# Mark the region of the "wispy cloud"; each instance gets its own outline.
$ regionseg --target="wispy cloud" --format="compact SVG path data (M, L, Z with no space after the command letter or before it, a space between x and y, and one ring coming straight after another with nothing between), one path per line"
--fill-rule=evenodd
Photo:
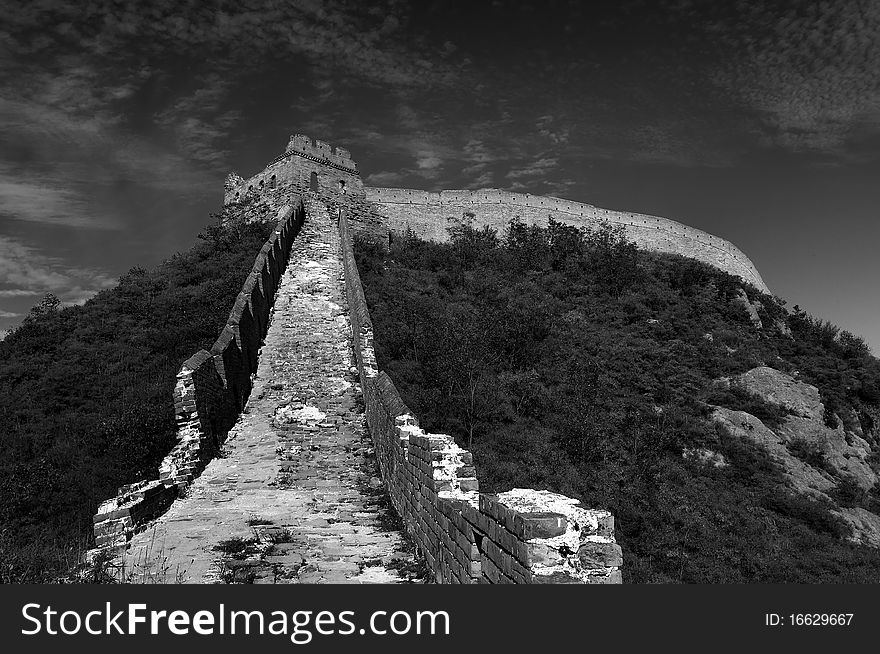
M84 227L106 229L120 226L92 214L82 196L69 189L51 186L52 181L35 182L23 181L19 178L11 176L0 166L0 215L20 220L72 227Z
M796 11L772 4L743 4L736 24L723 23L712 25L723 37L720 47L738 56L729 58L715 72L713 80L758 114L767 126L762 138L768 144L794 151L815 151L847 159L850 155L847 148L854 134L880 131L880 4L867 2L806 3Z
M35 296L40 294L40 291L35 290L21 289L0 289L0 297L20 297Z
M368 174L364 179L365 185L375 187L394 187L403 183L408 176L399 171L382 171Z
M40 295L46 292L53 292L66 303L80 303L98 291L115 285L116 280L102 271L71 266L63 261L42 255L32 247L16 239L0 235L0 296L9 297L22 297L30 295Z
M156 114L154 118L157 125L174 135L175 142L181 155L192 161L199 162L213 169L222 170L229 162L229 137L235 126L243 117L238 109L222 109L231 91L232 84L229 79L218 73L212 73L198 80L198 87L192 92L179 98L168 107Z
M371 87L404 97L407 93L455 86L461 83L455 43L445 42L439 57L413 43L408 6L393 2L366 5L344 1L305 0L256 6L193 6L182 12L178 3L167 0L124 8L60 0L23 5L6 17L2 41L6 56L0 58L0 140L13 146L0 153L0 162L14 163L15 171L0 170L0 208L8 217L33 222L91 228L118 227L113 218L98 211L87 200L130 185L151 191L205 196L216 191L217 177L230 168L230 146L243 119L252 77L263 75L266 63L276 64L279 57L288 62L277 82L279 89L308 88L314 114L347 111L345 91L352 87ZM437 182L444 159L430 129L407 140L406 148L413 159L409 170L427 183ZM400 106L401 125L413 132L422 118L404 104ZM170 56L181 64L165 65ZM7 160L9 151L20 156Z

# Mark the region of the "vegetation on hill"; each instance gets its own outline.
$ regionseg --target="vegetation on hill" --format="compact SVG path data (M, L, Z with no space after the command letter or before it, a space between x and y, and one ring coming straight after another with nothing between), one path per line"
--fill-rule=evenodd
M427 430L452 434L474 453L483 492L503 491L513 487L546 488L581 499L586 506L610 508L617 520L617 537L624 550L627 582L875 582L880 580L880 552L848 542L849 526L829 511L832 506L789 491L780 470L760 447L718 431L706 418L712 404L748 411L773 426L785 417L785 410L734 388L721 391L712 381L767 364L819 387L829 425L839 417L856 422L870 441L879 432L880 364L860 339L799 310L788 313L780 300L762 294L737 278L691 259L640 251L610 224L589 232L551 221L546 229L512 223L505 235L460 225L450 229L451 243L437 244L408 237L394 239L389 251L369 242L357 242L358 262L374 324L376 356ZM742 290L759 305L764 329L754 327L740 298ZM711 465L687 453L704 450L720 454L727 465ZM856 499L877 512L877 489Z
M116 494L118 486L143 478L156 478L158 464L174 445L176 432L172 394L176 375L183 361L202 348L209 349L220 332L256 256L275 223L244 224L233 216L222 229L215 225L207 228L196 246L169 259L153 270L134 268L120 278L118 286L102 292L82 305L61 308L58 299L48 295L0 345L0 537L0 582L39 583L54 580L76 562L91 540L92 518L99 502Z

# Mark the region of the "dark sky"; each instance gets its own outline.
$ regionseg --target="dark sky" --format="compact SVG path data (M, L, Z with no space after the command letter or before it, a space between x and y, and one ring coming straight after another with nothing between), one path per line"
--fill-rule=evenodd
M282 151L291 133L301 132L350 149L367 184L431 189L490 187L555 195L604 207L667 216L730 240L751 256L773 293L864 338L880 354L880 304L878 300L880 220L880 4L874 0L777 1L449 2L268 2L35 0L10 4L1 0L0 17L0 330L12 327L47 290L70 302L80 302L134 265L149 266L190 245L222 201L222 181L229 170L252 176Z

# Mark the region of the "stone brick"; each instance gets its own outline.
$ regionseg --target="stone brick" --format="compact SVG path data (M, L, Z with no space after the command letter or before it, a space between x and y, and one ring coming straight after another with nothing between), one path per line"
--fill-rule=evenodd
M568 525L567 519L562 514L547 512L520 513L523 524L523 530L520 535L527 540L534 538L551 538L564 534Z
M558 549L544 543L538 542L531 542L526 544L527 550L527 557L526 564L531 565L553 566L562 563L565 557L560 554Z
M578 558L581 564L586 568L591 568L617 567L622 565L622 551L619 545L609 542L596 542L588 541L580 546L577 553Z

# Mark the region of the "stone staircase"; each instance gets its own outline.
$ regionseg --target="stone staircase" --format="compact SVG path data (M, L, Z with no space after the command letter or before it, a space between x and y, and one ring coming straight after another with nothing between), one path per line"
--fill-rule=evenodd
M352 360L352 345L336 219L316 197L306 197L306 223L295 241L276 299L252 391L243 414L227 438L222 457L212 461L170 510L144 531L134 537L122 561L121 577L130 582L187 583L419 583L425 578L385 494L364 417L361 394Z

